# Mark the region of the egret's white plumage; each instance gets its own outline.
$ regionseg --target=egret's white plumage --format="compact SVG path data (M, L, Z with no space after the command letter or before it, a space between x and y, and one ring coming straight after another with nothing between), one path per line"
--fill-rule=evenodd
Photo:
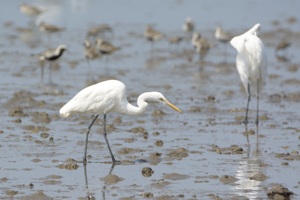
M256 24L256 25L246 32L245 33L235 37L229 43L237 50L236 65L238 71L242 82L247 93L248 97L247 108L245 122L247 123L248 110L251 94L257 95L257 100L259 100L259 95L265 82L266 73L267 65L267 61L264 44L258 36L260 29L260 24ZM258 101L257 104L257 124L258 122Z
M111 151L108 141L106 137L106 131L105 127L106 123L106 114L111 112L115 112L130 115L138 115L144 113L148 105L147 101L159 102L163 103L169 106L175 110L181 112L178 108L167 100L161 93L157 92L148 92L141 94L138 98L137 103L137 107L132 105L127 101L126 90L126 86L121 82L117 80L107 80L99 83L88 87L82 90L77 94L67 103L61 108L59 112L62 117L67 117L73 114L78 113L83 113L96 115L93 120L89 127L87 134L85 147L84 162L86 162L86 156L88 139L88 135L93 124L99 115L102 114L104 115L104 134L107 145L111 155L112 160L115 164L116 161Z

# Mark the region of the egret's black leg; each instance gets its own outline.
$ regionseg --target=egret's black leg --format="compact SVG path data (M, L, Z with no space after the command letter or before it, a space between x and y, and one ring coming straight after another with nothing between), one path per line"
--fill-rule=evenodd
M259 123L259 95L260 89L259 91L260 87L260 80L258 77L257 82L257 112L256 121L256 125L260 124Z
M248 124L248 116L249 104L251 99L250 84L248 81L248 98L247 103L246 114L244 122L246 124Z
M85 149L83 161L85 165L87 162L87 158L86 160L87 154L87 148L88 142L88 138L90 131L91 128L98 117L100 115L96 115L88 127L88 131L86 135Z
M103 123L104 129L104 136L107 146L109 150L110 155L113 163L117 163L120 162L115 159L111 149L107 138L106 127L106 114L104 114L104 123L103 121L104 125Z

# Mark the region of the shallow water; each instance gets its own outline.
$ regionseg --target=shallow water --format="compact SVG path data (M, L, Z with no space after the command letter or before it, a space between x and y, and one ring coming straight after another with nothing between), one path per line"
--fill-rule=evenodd
M34 24L44 21L66 28L63 32L48 36L39 32L35 25L27 31L19 28L30 28L30 19L18 12L19 1L7 1L1 6L0 23L2 27L0 31L0 90L1 116L0 141L1 156L0 175L0 195L2 199L17 198L50 197L56 199L86 199L89 195L99 199L140 199L144 198L191 199L233 198L266 199L268 190L277 182L296 194L291 199L299 199L299 149L300 125L299 102L300 52L298 1L271 1L262 2L258 1L220 1L208 2L168 1L162 4L158 1L43 1L32 1L48 10L34 21ZM91 83L104 80L109 78L119 79L126 84L129 99L134 104L138 95L145 91L159 91L184 112L179 114L162 105L150 105L146 113L138 117L109 114L107 119L110 124L108 138L115 156L122 164L111 167L109 154L102 134L101 117L92 129L88 151L89 161L85 170L82 164L71 160L82 161L86 128L91 120L91 116L75 116L64 120L57 115L59 108L80 90ZM234 34L240 34L258 22L262 25L262 39L266 46L268 57L268 72L267 83L260 101L261 119L258 131L255 125L255 97L251 102L249 129L256 134L249 136L249 145L245 134L245 128L242 122L245 111L246 96L235 67L236 52L229 45L225 48L214 39L213 32L217 24ZM196 29L214 45L207 56L205 66L200 70L198 58L187 40L176 46L171 46L165 41L156 42L151 53L151 45L142 37L146 24L152 24L168 36L184 35L181 26L188 15L196 22ZM113 29L113 34L104 34L106 38L122 49L111 56L92 61L89 69L83 54L83 42L88 28L99 23L109 23ZM55 47L61 43L67 44L68 49L60 60L58 68L52 71L52 84L48 83L49 68L45 68L44 84L40 79L40 69L36 54L50 47ZM292 44L285 55L288 61L278 60L274 54L274 48L283 37L287 37ZM148 177L142 174L143 167L150 167L155 172ZM252 175L263 174L268 177L264 180L251 180ZM136 134L134 128L145 128ZM230 181L231 176L237 180ZM154 114L161 111L165 114Z

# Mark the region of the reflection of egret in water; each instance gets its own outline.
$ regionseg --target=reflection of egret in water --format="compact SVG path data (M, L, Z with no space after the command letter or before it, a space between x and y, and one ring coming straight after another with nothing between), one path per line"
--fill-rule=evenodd
M256 126L257 130L256 139L256 147L252 154L251 152L251 148L250 143L248 143L247 154L247 156L241 160L235 174L235 177L240 180L238 180L232 189L234 190L236 195L240 196L244 196L249 199L255 199L260 197L262 193L263 189L261 185L261 183L264 179L264 178L262 174L262 169L263 163L261 159L261 155L259 150L258 135L258 126ZM248 131L246 126L245 125L246 132Z
M86 164L83 164L84 170L85 183L86 191L86 195L88 199L96 199L93 195L92 197L92 192L90 191L88 181L87 166ZM102 198L103 200L106 199L105 194L106 189L107 185L104 181L104 184L101 191L102 193ZM107 175L107 176L111 174L112 174L112 172L115 166L115 163L112 163L111 167L108 174Z

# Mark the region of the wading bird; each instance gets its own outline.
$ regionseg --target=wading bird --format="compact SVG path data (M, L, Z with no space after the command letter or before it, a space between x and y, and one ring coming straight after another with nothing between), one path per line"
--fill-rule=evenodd
M106 24L101 24L94 26L88 29L87 33L87 37L91 37L95 38L96 37L100 37L104 35L101 35L107 32L108 32L112 33L112 29L110 25Z
M95 47L101 54L106 55L105 62L105 67L107 63L107 56L112 54L114 52L121 49L119 48L121 47L117 47L115 46L111 43L107 41L105 41L99 38L97 38L96 43L96 47Z
M207 39L201 36L199 33L195 32L194 31L193 36L191 42L194 47L196 51L199 55L199 59L202 64L204 61L204 59L208 52L211 46Z
M101 56L100 51L99 53L94 44L93 46L92 44L89 40L85 40L84 43L84 55L88 63L88 64L90 68L90 60L96 59L97 58Z
M151 42L151 51L152 53L153 49L154 42L159 40L163 38L164 38L164 34L154 29L151 25L147 25L145 31L144 30L144 35L147 40Z
M218 41L224 45L224 55L225 57L223 58L226 58L226 48L229 41L230 41L232 37L229 32L224 31L221 27L217 26L215 32L215 37Z
M283 54L285 58L286 53L286 50L290 47L291 43L292 42L290 42L286 39L285 38L281 40L277 45L275 49L276 55L276 56L280 56L279 53L281 51L285 53L285 54Z
M195 26L193 21L191 17L187 17L183 25L182 24L182 28L185 33L185 39L188 41L195 29Z
M259 120L259 96L265 81L267 65L267 61L265 49L264 45L260 38L257 35L259 34L260 26L261 25L257 24L252 28L243 34L232 38L230 44L237 50L236 65L238 72L245 89L248 96L247 106L246 110L245 123L246 125L248 122L248 116L249 104L252 93L257 96L257 110L256 123L258 126Z
M37 6L25 3L21 3L20 6L20 11L24 14L30 17L31 17L32 21L31 22L32 26L34 23L34 19L44 11L44 10Z
M231 39L232 38L231 35L229 33L224 31L221 27L217 26L215 32L215 37L219 42L227 44L225 43L228 43Z
M44 71L44 62L46 61L50 62L49 65L49 71L50 71L49 75L50 83L52 82L51 78L52 66L53 62L59 59L63 54L63 53L66 49L66 45L59 45L56 49L52 49L52 48L45 51L41 53L39 58L41 65L41 79L43 83Z
M104 127L104 137L113 163L118 162L114 157L107 138L106 129L106 115L111 112L113 112L130 115L137 115L141 114L145 112L148 105L148 101L164 103L180 113L182 111L167 100L161 93L157 92L148 92L141 94L138 98L137 103L137 107L129 103L127 99L126 92L126 86L121 82L117 80L107 80L94 85L92 85L82 90L77 94L67 103L61 108L59 112L62 117L67 117L71 115L76 113L89 114L95 115L92 121L88 127L88 130L86 136L85 149L83 161L85 163L87 162L86 158L87 154L88 137L91 128L99 115L104 115L103 129Z

